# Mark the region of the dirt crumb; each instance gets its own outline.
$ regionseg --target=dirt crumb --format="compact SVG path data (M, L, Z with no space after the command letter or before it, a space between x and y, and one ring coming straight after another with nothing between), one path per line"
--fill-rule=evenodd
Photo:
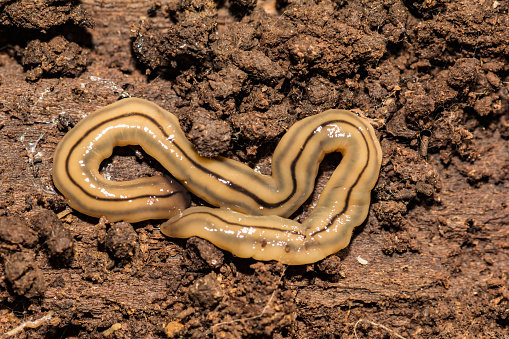
M19 217L10 217L2 216L0 219L0 239L5 242L10 244L19 245L26 247L32 247L38 242L38 238L37 233L33 231L25 220Z
M156 31L147 19L132 29L133 45L133 51L142 63L151 69L193 65L198 60L202 61L208 59L208 45L216 26L215 19L217 11L214 1L206 0L183 2L174 1L163 7L161 13L171 19L174 23L163 31Z
M233 61L238 67L248 74L258 79L273 80L278 79L284 76L284 71L281 66L271 60L263 53L259 51L241 51L232 55Z
M5 262L5 276L7 280L10 283L13 290L17 295L23 296L30 298L40 296L45 292L45 284L43 274L35 261L35 254L32 252L18 252L10 255Z
M185 326L181 323L177 321L172 321L170 322L164 326L164 330L167 337L170 338L179 337L180 333L180 332L184 327Z
M39 79L43 76L76 76L82 73L85 69L88 63L88 52L82 49L77 43L67 41L63 36L56 36L47 42L43 42L37 39L29 42L22 56L22 64L27 70L27 79L31 81L35 81Z
M323 260L316 264L316 268L321 272L330 277L333 282L337 281L342 278L346 278L346 274L344 270L344 266L342 265L341 260L337 255L331 255Z
M258 1L256 0L230 0L229 2L230 6L230 10L232 11L234 15L240 15L247 14L248 12L253 10L256 6Z
M407 209L406 205L402 202L390 201L381 201L373 205L373 208L381 225L384 226L398 229L404 227L404 220L403 216L407 213Z
M400 254L409 251L418 252L420 251L420 247L417 241L410 236L407 232L398 232L396 233L390 233L385 236L385 240L383 243L382 250L384 254L389 255L396 253Z
M222 265L224 260L224 256L223 252L209 242L203 239L196 237L192 237L187 241L187 245L194 248L198 251L199 255L209 266L213 268L217 268Z
M85 10L81 4L72 0L57 1L39 0L18 0L16 1L4 1L0 2L0 6L3 6L0 16L0 25L19 27L30 29L35 29L46 30L54 26L62 25L71 20L76 25L83 27L94 27L94 22L90 15Z
M231 137L231 128L229 124L224 121L211 118L211 114L202 108L193 109L192 117L194 117L190 131L188 133L188 137L193 143L197 151L202 156L211 158L225 152L229 149Z
M103 241L105 246L108 251L114 258L121 259L126 259L131 257L134 255L137 244L138 236L134 229L130 223L123 222L119 222L112 225L107 232L105 236Z
M472 58L463 58L456 61L454 65L449 69L449 75L447 80L449 85L456 88L461 88L472 83L476 80L476 77L479 72L480 64L479 60Z
M30 222L44 240L48 253L51 258L58 259L63 262L67 262L72 258L73 252L73 238L71 232L66 228L63 225L54 212L44 209L39 209L36 214L31 217Z
M208 77L209 81L208 82L211 89L215 98L220 99L224 99L237 94L241 91L243 83L247 79L248 75L235 66L231 65L220 70L219 72L210 74Z
M190 298L200 305L206 308L211 308L218 304L223 296L223 292L220 283L216 274L215 273L211 273L195 281L189 288L189 294Z

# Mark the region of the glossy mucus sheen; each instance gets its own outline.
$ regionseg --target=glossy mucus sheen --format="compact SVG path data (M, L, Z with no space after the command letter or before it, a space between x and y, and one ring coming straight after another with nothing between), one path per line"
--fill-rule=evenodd
M105 107L87 116L64 137L58 146L54 158L53 177L56 186L76 210L97 217L104 215L111 221L123 220L132 222L147 219L171 218L160 227L162 232L171 237L201 237L240 257L252 257L259 260L277 260L287 264L303 264L315 262L347 246L354 228L364 221L368 212L371 191L377 181L382 155L379 143L369 123L351 112L343 110L330 110L302 120L293 125L284 136L274 151L271 176L262 175L242 163L222 157L210 159L199 156L180 128L177 117L154 104L141 99L129 98ZM220 208L194 207L186 209L189 200L185 190L163 177L153 177L121 182L109 181L98 173L100 162L110 156L114 146L140 145L146 153L155 158L187 189L209 203ZM319 165L325 155L332 152L340 152L343 158L330 178L310 216L302 224L288 218L312 193Z

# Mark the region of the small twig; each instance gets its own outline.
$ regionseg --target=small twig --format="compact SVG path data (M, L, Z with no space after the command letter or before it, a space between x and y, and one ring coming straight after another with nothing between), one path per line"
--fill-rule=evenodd
M0 338L6 338L17 334L27 327L30 328L36 328L40 326L45 322L50 320L54 312L49 310L48 314L34 321L26 321L15 328L3 334Z
M62 219L71 213L72 213L72 210L70 208L66 208L66 209L58 213L57 216L60 219Z
M122 325L119 323L115 323L109 328L101 333L102 335L102 336L106 337L110 335L115 331L122 329Z
M358 335L357 334L356 329L359 323L363 322L368 323L372 325L383 329L393 335L399 339L408 339L398 334L393 330L392 330L385 326L381 324L380 324L367 320L361 318L355 323L354 328L354 334L357 339L359 339Z

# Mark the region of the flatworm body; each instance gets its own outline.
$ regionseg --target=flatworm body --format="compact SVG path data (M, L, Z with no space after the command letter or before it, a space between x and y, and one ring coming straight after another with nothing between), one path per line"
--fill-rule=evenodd
M240 257L251 257L261 260L277 260L289 264L302 264L315 262L347 246L354 228L364 221L369 210L370 193L377 180L382 158L380 146L372 127L363 119L346 110L331 110L299 121L288 130L274 151L271 176L262 175L242 163L222 157L210 159L199 156L180 128L177 117L156 105L142 99L128 98L105 107L89 115L74 127L62 140L55 151L53 177L56 186L76 210L92 216L105 216L111 221L123 220L133 222L148 219L172 218L161 226L162 233L172 237L199 236ZM218 208L196 207L185 209L189 202L187 192L177 183L162 177L154 177L122 182L109 181L98 173L100 162L110 156L114 146L140 145L146 153L155 158L188 190ZM325 155L332 152L340 152L343 157L324 189L317 204L308 218L301 224L288 218L312 193L319 165Z

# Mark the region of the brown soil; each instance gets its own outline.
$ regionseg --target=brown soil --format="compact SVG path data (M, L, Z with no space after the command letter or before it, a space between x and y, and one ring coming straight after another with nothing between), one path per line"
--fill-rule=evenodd
M385 0L313 1L303 0L214 2L209 0L109 1L0 0L0 210L0 336L22 338L180 338L509 338L509 5L508 1L450 0L422 1ZM201 239L177 240L163 237L156 221L112 224L71 211L53 187L51 175L53 151L63 135L88 113L128 95L148 99L175 113L199 152L206 156L224 155L270 172L270 154L278 140L295 121L332 107L353 109L371 119L381 140L384 156L380 179L373 193L372 208L366 223L357 229L348 248L313 265L294 267L237 258ZM136 150L124 147L109 159L105 168L116 179L129 179L162 171L157 162ZM337 163L337 157L328 157L317 180L317 191L295 217L304 217Z

